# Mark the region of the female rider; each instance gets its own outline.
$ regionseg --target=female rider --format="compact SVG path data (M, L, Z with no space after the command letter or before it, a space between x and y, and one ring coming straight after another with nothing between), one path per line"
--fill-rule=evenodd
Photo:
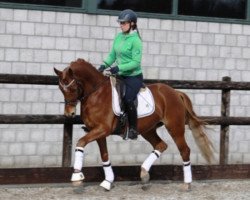
M137 139L138 135L137 126L137 109L134 103L137 97L137 95L143 83L143 78L141 66L142 50L142 43L137 27L137 15L133 10L127 9L121 12L118 17L118 22L122 31L121 33L118 33L114 39L112 48L109 54L105 60L104 59L104 64L100 66L99 71L102 72L108 67L112 68L109 70L113 74L119 74L124 81L126 86L126 90L124 99L125 107L125 112L127 113L129 126L128 138L133 139ZM116 63L116 67L110 67L114 63Z

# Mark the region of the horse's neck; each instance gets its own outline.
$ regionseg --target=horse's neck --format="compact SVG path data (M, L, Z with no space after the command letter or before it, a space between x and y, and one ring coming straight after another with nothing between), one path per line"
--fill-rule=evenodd
M100 73L89 63L82 59L77 59L77 61L71 63L71 67L73 70L78 79L81 83L85 94L87 94L91 93L99 87L102 83L106 79L105 76Z
M80 77L82 84L84 88L85 93L90 93L97 89L99 88L97 87L100 87L102 83L106 80L106 76L105 78L101 73L85 73L84 76Z
M99 79L100 80L95 80L97 78L93 78L94 80L95 81L84 81L83 86L84 84L84 89L86 93L90 93L97 89L98 89L99 85L100 87L101 85L104 80L103 81Z

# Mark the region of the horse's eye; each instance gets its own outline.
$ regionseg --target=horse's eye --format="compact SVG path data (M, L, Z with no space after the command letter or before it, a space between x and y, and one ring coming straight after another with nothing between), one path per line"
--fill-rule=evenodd
M61 83L64 83L65 81L65 79L61 79Z

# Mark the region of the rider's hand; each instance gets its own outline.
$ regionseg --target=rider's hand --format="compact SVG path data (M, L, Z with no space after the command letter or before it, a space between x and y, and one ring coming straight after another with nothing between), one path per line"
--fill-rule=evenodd
M100 65L100 68L99 66L98 71L102 73L105 69L106 68L105 65Z
M114 75L118 73L119 71L119 70L118 66L114 66L116 67L112 67L110 70L111 74L115 74Z

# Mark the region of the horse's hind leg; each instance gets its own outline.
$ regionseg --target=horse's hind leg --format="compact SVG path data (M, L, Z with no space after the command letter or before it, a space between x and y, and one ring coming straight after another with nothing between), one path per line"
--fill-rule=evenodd
M98 139L97 141L100 151L103 167L104 172L105 176L105 180L100 184L100 186L109 191L111 189L113 181L114 181L114 175L108 153L107 146L106 138L100 138L102 139Z
M191 188L192 176L190 158L190 149L187 144L185 138L184 134L185 132L185 127L184 123L178 122L178 124L176 120L176 122L173 121L168 123L168 127L166 127L176 144L177 146L183 161L184 182L184 190L190 190Z
M141 166L141 172L140 176L142 181L144 184L148 182L150 178L149 171L154 162L160 157L161 153L165 151L167 148L167 144L157 135L156 128L155 128L141 135L153 146L154 150L152 152L146 159Z

